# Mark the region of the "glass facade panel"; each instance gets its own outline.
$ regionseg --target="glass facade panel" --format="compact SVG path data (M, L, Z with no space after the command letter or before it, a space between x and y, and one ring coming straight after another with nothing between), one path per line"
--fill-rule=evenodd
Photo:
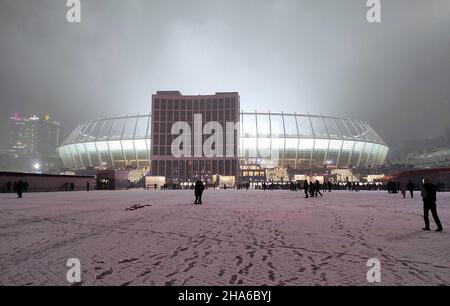
M356 142L355 145L352 156L351 157L350 166L354 167L358 167L360 163L360 158L363 152L365 145L365 143L363 142Z
M149 126L149 117L147 116L143 116L145 117L140 117L137 119L136 132L134 138L137 139L145 138L148 134L147 135L147 130Z
M285 147L285 151L284 156L285 160L290 160L290 164L293 163L295 164L296 162L299 139L288 138L286 140Z
M275 138L280 138L278 137L284 138L285 132L284 133L283 117L280 115L275 115L271 114L270 118L271 122L271 127L272 137Z
M309 116L302 115L298 115L297 118L298 129L300 137L305 138L309 137L313 137L313 132L311 126L311 122L309 118Z
M270 120L269 115L262 115L258 114L257 117L258 133L258 137L264 138L265 137L270 137L270 133L271 129L270 124Z
M271 138L258 138L258 157L266 158L270 158L271 152Z
M241 124L243 128L242 132L243 132L242 136L245 137L255 137L257 136L256 125L256 116L253 114L249 114L251 115L243 115L243 121Z
M346 141L343 141L342 151L340 157L338 167L348 167L352 153L355 143L354 141L350 141L344 140Z
M312 160L313 166L319 167L323 167L325 165L326 161L327 153L329 142L329 140L320 139L316 139L315 142L314 147L313 158Z
M353 135L351 133L344 120L336 118L334 121L335 121L336 126L339 131L340 134L343 139L353 139Z
M327 129L326 128L323 121L322 117L311 117L311 120L315 136L316 137L320 137L324 138L328 137Z
M293 115L284 115L284 122L286 137L293 137L298 138L299 135L298 134L297 128L296 117Z
M112 140L116 140L121 139L124 126L126 119L124 118L117 118L114 123L111 131L110 138Z
M337 167L338 161L343 143L343 141L339 140L330 140L329 147L327 155L326 162L327 167Z
M136 117L128 117L126 121L122 139L129 139L133 138L136 125L137 119Z
M97 140L106 140L109 138L109 134L111 130L112 126L114 122L114 119L110 119L105 121L101 128L97 137Z
M336 122L334 118L323 118L327 130L330 138L342 138L342 135L339 129L336 124Z
M90 123L80 128L78 134L73 142L82 142L87 141L94 140L90 133L97 124L97 122L90 122Z

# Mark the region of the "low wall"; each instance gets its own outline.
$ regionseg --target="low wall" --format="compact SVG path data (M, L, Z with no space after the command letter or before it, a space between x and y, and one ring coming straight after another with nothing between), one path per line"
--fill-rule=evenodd
M28 188L25 192L48 192L65 191L67 186L71 191L70 184L73 183L73 190L86 190L88 182L92 191L95 186L96 180L94 176L81 176L59 175L42 174L22 173L0 172L0 192L14 192L14 183L20 181L28 184Z

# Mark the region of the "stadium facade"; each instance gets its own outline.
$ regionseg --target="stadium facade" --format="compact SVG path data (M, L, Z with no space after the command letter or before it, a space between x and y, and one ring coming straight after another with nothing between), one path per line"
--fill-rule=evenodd
M185 96L175 90L170 92L157 92L152 98L152 114L99 119L81 123L65 140L58 150L65 167L72 169L84 169L89 167L121 169L129 167L136 169L149 169L152 175L165 177L169 181L190 181L196 178L212 175L243 177L243 170L248 174L250 170L256 174L269 168L286 169L299 172L315 169L346 169L356 167L375 167L384 163L389 149L379 135L366 123L360 121L319 115L285 113L239 112L240 106L238 93L218 93L206 96ZM236 132L237 139L234 150L238 155L234 158L173 158L170 151L170 144L176 136L171 133L171 125L180 120L191 124L194 114L202 114L205 121L232 122L239 122L239 128ZM260 153L268 151L277 153L269 156ZM224 138L224 146L229 145ZM207 136L203 135L203 143Z

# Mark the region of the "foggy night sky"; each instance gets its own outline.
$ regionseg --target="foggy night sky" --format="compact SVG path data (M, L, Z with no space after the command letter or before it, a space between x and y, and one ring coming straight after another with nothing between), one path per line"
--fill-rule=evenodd
M399 139L429 138L440 135L450 124L450 0L382 0L382 24L369 24L366 20L366 0L304 0L279 1L275 0L163 0L159 1L137 0L82 0L82 24L69 24L66 20L66 0L0 0L0 126L4 142L9 118L15 111L27 115L48 115L63 123L66 135L80 122L101 117L150 112L151 94L159 90L179 90L184 94L209 94L218 91L239 91L241 98L241 108L247 111L279 111L342 116L366 121L389 143Z

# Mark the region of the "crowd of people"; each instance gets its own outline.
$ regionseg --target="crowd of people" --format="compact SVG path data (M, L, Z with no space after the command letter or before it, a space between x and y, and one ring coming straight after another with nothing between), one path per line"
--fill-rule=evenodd
M391 181L384 185L378 184L364 184L347 182L345 185L339 184L334 184L330 181L327 181L322 184L317 180L309 182L305 179L303 183L299 182L281 183L264 183L256 185L254 189L267 190L289 190L293 192L303 190L306 198L323 197L321 190L330 192L333 190L340 190L345 189L349 191L370 190L387 190L389 194L400 194L405 198L408 191L411 198L414 198L414 191L418 188L411 180L407 183L403 182ZM437 191L443 190L446 187L442 184L433 184L432 180L428 176L424 181L420 189L423 203L423 216L425 224L423 230L430 231L429 213L431 213L437 227L436 231L441 232L443 228L437 213L436 196ZM161 188L162 190L173 189L190 189L194 190L195 201L194 205L202 205L202 196L207 186L201 180L197 180L194 184L190 184L183 186L175 184L164 184ZM18 198L22 198L24 192L28 191L29 186L28 182L20 180L16 182L9 181L2 186L1 191L5 193L16 192ZM75 184L67 182L61 185L61 191L75 191ZM250 187L250 183L240 183L233 186L234 189L244 189L248 190ZM85 190L90 191L90 185L87 181ZM154 184L154 189L158 190L158 185ZM227 184L222 187L227 190ZM212 188L219 188L215 184Z
M333 184L329 181L325 182L322 185L319 180L309 182L305 179L302 185L300 182L282 183L262 183L258 189L264 190L285 190L296 191L303 190L305 194L305 198L323 197L321 190L330 192L337 187L342 185ZM424 231L430 231L429 213L431 213L437 227L436 231L441 232L443 228L437 213L436 194L438 190L437 185L433 184L431 178L426 178L421 189L421 193L423 204L423 216L425 224ZM401 192L403 198L406 198L406 191L408 190L412 199L414 196L415 185L411 180L407 183L403 183L391 181L385 185L375 184L371 184L349 183L345 184L345 188L349 191L358 191L362 189L362 186L365 186L365 190L381 190L386 189L390 195ZM206 186L199 180L193 185L195 200L194 205L202 204L202 196ZM249 189L250 184L246 183L242 183L234 187L237 189Z
M22 199L23 193L28 192L29 186L28 182L26 181L18 180L20 181L14 182L9 181L2 186L1 191L3 193L15 193L19 196L17 197Z

